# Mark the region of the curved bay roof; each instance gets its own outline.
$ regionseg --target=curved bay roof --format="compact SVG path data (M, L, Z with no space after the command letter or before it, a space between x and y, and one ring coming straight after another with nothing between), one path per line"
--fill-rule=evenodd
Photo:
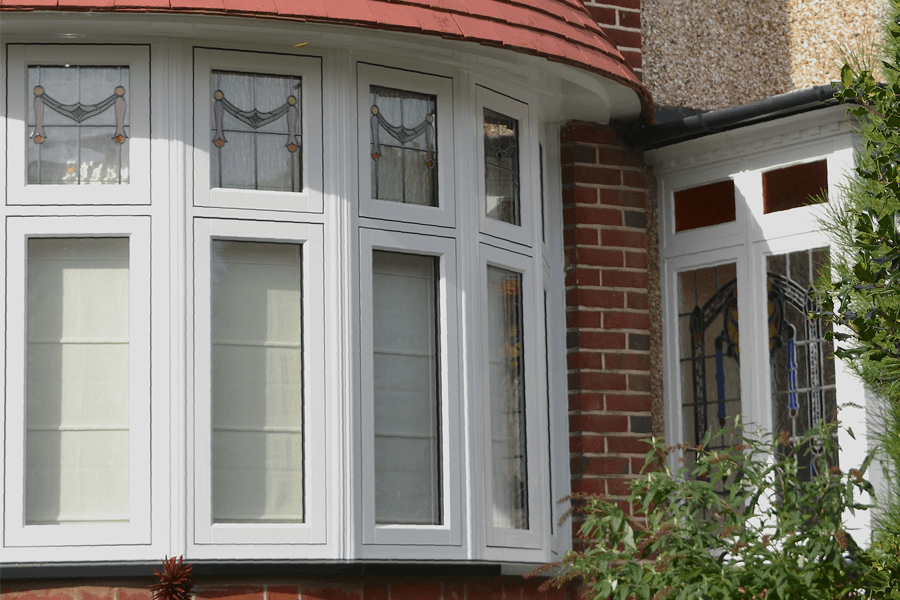
M577 67L611 79L633 89L639 97L645 114L652 114L652 104L649 94L623 57L586 10L580 0L0 0L0 10L9 11L47 10L109 12L154 12L225 15L332 24L417 33L505 48Z

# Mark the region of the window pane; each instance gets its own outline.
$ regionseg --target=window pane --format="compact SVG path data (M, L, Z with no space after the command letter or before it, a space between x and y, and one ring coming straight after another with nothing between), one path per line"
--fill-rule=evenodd
M521 288L522 278L520 274L488 266L488 319L490 386L493 523L496 527L525 529L529 527L527 485L527 470L525 406L522 295Z
M377 199L429 206L437 206L437 172L438 168L437 145L436 96L370 85L371 115L370 119L371 137L371 147L372 197Z
M820 248L767 257L768 301L770 362L774 427L776 432L787 431L793 439L801 436L813 426L833 420L836 408L835 369L831 343L824 339L826 328L821 321L809 319L809 315L815 308L812 286L818 276L829 273L829 248ZM813 447L810 453L803 451L796 453L806 477L812 475L815 464L811 457L821 457L821 449Z
M733 179L686 189L674 192L675 231L677 232L711 226L723 223L733 222L736 218L735 187Z
M437 265L434 257L376 251L373 255L373 328L374 364L375 510L377 523L441 525L441 490L437 305Z
M484 108L484 152L486 208L488 217L516 225L520 225L518 133L518 120Z
M28 184L120 184L129 182L128 140L130 135L128 107L129 81L129 67L30 66L28 70L29 90L28 128L30 140L28 146Z
M213 70L212 75L212 98L210 162L212 186L224 188L297 192L302 191L301 81L300 77L240 73Z
M764 205L764 213L768 214L817 203L823 201L828 186L827 161L821 160L815 162L796 165L773 170L763 173Z
M129 521L129 243L127 238L34 238L28 240L27 319L26 524Z
M733 263L679 273L679 328L684 440L688 444L699 447L707 431L717 432L733 425L734 417L740 413L740 367L736 267ZM718 437L710 448L738 442L728 437ZM693 460L693 453L686 450L686 458Z
M303 403L301 312L301 246L294 244L245 242L214 240L212 244L212 352L213 518L215 522L302 522L304 518Z

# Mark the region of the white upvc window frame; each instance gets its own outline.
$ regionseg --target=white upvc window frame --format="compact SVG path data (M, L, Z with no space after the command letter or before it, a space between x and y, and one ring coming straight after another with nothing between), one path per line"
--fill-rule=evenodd
M193 71L194 110L193 133L193 150L189 154L193 160L193 206L312 213L323 213L323 146L322 59L317 57L195 47ZM259 74L292 75L301 77L300 112L301 157L303 181L302 192L251 190L211 187L210 162L212 97L211 74L213 70L221 70Z
M778 132L799 141L772 149L762 148L755 154L740 161L725 159L700 167L682 168L670 173L665 168L657 175L660 185L664 368L666 438L674 443L683 440L683 391L679 366L678 277L679 272L736 262L738 309L741 321L741 412L743 425L751 431L757 427L769 432L774 425L771 396L771 377L767 328L767 257L830 246L830 240L819 224L819 219L829 208L825 205L807 205L768 214L764 214L763 173L782 168L823 160L827 162L829 203L842 202L841 184L851 175L855 163L852 137L833 122L825 127L817 120L814 135ZM736 221L674 233L674 191L713 183L731 178L735 185ZM846 429L851 427L860 441L867 436L866 411L858 407L865 404L865 387L852 373L847 362L834 357L838 407L844 407L840 414L841 428L839 432L841 469L847 469L862 464L867 445L851 438ZM716 144L699 140L654 152L663 157L676 156L688 166L698 155L707 160ZM867 514L849 512L843 516L850 527L865 537L870 527ZM760 133L780 126L774 123L754 126ZM677 453L672 454L669 465L677 469ZM743 139L729 139L727 144L744 143Z
M538 164L532 155L536 153L537 133L531 119L531 111L528 103L514 98L480 85L476 85L476 100L475 105L476 177L479 217L479 228L482 233L504 240L508 240L529 247L540 244L540 231L535 235L533 220L534 215L538 213L540 203L534 192L533 186L538 177L532 168ZM485 108L518 120L518 138L520 225L514 225L487 216L484 164L484 141L483 128Z
M359 215L365 217L447 227L454 227L456 223L455 162L453 80L449 77L375 65L361 62L357 64L358 122L357 129L358 133L359 161L358 165ZM437 112L435 122L437 134L438 206L430 207L377 199L371 196L371 116L370 89L371 85L436 96Z
M193 394L192 427L193 437L189 452L189 464L193 465L189 478L189 549L194 556L205 558L323 558L329 551L326 544L329 499L326 484L327 469L332 462L326 454L325 327L326 322L323 226L316 224L233 220L198 217L194 218ZM298 244L302 246L303 429L304 433L304 523L216 523L212 522L211 309L211 242L215 239Z
M522 297L525 395L525 421L528 504L528 529L497 528L493 523L492 481L492 459L490 383L489 335L486 311L482 310L478 318L478 351L472 354L479 379L478 387L484 400L476 411L481 422L481 467L483 471L483 522L486 550L490 559L493 551L513 552L517 549L538 550L549 540L549 529L546 525L549 489L536 483L544 480L544 452L547 442L544 418L537 406L538 399L544 396L538 389L537 357L541 355L542 343L538 343L535 324L542 322L543 309L539 310L535 299L542 290L536 287L534 276L535 258L481 243L479 247L478 293L481 307L487 307L489 300L487 280L488 267L497 267L522 275L521 293Z
M108 553L110 546L145 546L151 544L151 343L150 218L146 216L18 217L9 216L7 220L6 288L21 291L7 296L6 338L6 366L5 483L4 543L7 551L40 547L46 555L72 556L74 550L93 556L99 551ZM129 521L121 524L104 523L29 525L25 524L25 470L26 403L27 241L34 238L93 238L123 237L129 239ZM123 547L125 555L131 551Z
M139 45L9 44L7 55L9 94L7 110L7 153L6 204L11 205L43 206L64 205L150 205L151 130L150 91L150 46L145 44ZM28 103L34 98L27 84L28 67L34 65L54 66L61 63L87 67L102 66L129 66L129 84L126 109L129 121L129 183L113 185L101 184L72 185L27 183L28 152L25 144L33 144L28 129Z
M747 328L747 334L742 336L739 343L742 360L740 385L742 421L746 424L757 423L759 408L751 399L759 393L756 379L742 364L752 361L753 353L752 329L753 325L749 316L752 312L750 290L745 289L749 284L747 257L740 242L732 246L671 258L666 261L661 283L663 302L663 321L666 325L665 329L663 357L665 368L664 386L668 391L667 397L665 425L666 439L681 441L684 437L684 395L680 364L681 354L678 315L679 273L728 264L736 264L738 311L739 315L749 315L745 322L742 318L741 326ZM678 456L679 451L672 454Z
M362 445L362 545L367 546L461 546L463 528L461 454L460 417L461 409L459 379L459 298L457 292L459 285L456 264L456 241L452 238L360 228L360 318L361 330L360 357L361 402L360 437ZM440 411L441 498L443 521L442 525L425 525L375 524L374 404L373 286L372 251L384 251L435 257L438 262L438 288L440 297L436 299L439 328L438 334L440 385L438 392ZM387 549L381 549L374 554L382 556Z

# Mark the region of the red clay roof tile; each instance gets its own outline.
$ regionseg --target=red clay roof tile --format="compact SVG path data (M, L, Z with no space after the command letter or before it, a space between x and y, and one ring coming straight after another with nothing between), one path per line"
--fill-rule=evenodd
M633 89L639 95L646 115L652 117L652 100L639 79L610 39L591 17L580 0L0 0L0 9L5 11L43 9L113 11L137 11L149 9L176 13L243 14L264 17L413 32L504 47L584 69L612 79Z
M114 4L118 9L132 11L150 8L159 9L170 8L170 0L114 0Z

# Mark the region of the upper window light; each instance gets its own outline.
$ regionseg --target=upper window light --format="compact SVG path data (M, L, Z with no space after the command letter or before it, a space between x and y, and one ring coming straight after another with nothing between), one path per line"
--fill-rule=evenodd
M129 70L128 66L106 67L65 66L28 66L29 89L34 93L28 114L29 136L33 143L28 144L28 184L120 184L129 182L129 153L128 141L130 128L127 111L127 96L129 88Z

